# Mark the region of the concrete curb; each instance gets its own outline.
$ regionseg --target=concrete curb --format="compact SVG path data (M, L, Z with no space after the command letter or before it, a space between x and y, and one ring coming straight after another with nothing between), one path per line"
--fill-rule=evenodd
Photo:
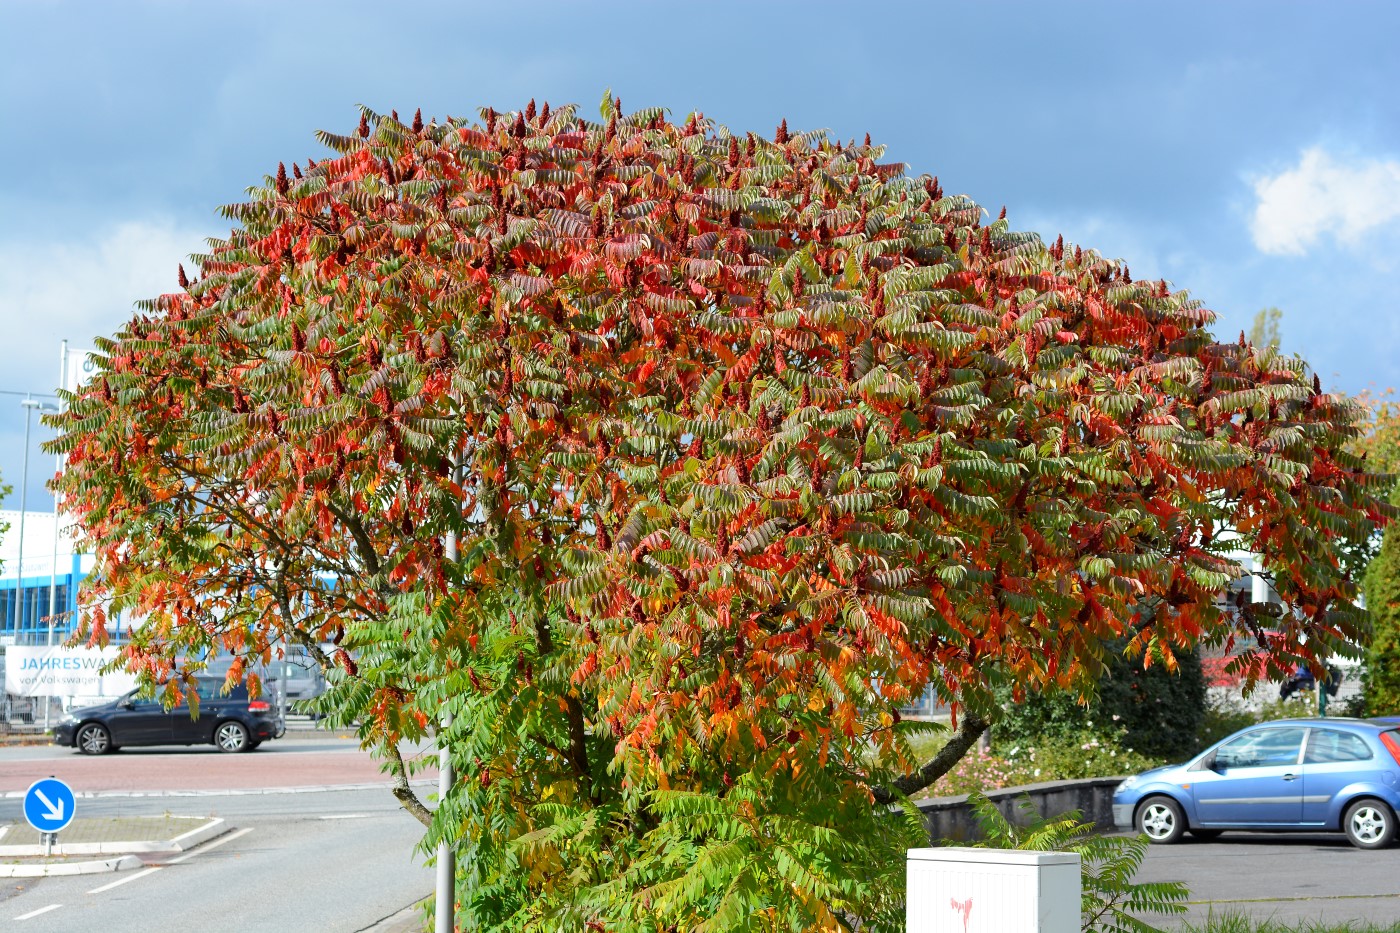
M127 853L148 853L173 854L183 852L232 829L223 818L211 818L199 826L185 832L168 841L118 841L60 844L53 845L52 854L60 856L79 855L113 855ZM0 845L0 857L43 857L46 849L41 845ZM205 818L191 817L192 821Z
M22 878L56 876L68 876L112 872L140 868L144 863L133 855L124 855L102 860L55 864L9 865L0 864L0 877L11 878Z
M423 905L432 899L432 895L412 904L405 908L369 926L360 929L355 933L419 933L425 929L423 922Z

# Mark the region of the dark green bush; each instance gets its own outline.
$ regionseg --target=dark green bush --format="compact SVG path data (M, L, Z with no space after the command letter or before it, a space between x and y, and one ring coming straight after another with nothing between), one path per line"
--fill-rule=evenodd
M1385 534L1382 548L1367 570L1365 581L1366 603L1374 627L1367 653L1363 689L1365 712L1370 715L1384 715L1400 713L1400 525L1392 525Z
M1179 652L1177 671L1171 672L1159 661L1145 668L1142 657L1131 659L1124 655L1121 644L1110 644L1105 670L1094 698L1084 706L1065 694L1036 694L1014 704L1008 692L1004 699L1005 716L993 726L993 737L999 749L1039 741L1064 742L1096 730L1107 734L1122 730L1121 745L1148 757L1175 760L1196 751L1206 712L1206 688L1198 655L1194 652Z

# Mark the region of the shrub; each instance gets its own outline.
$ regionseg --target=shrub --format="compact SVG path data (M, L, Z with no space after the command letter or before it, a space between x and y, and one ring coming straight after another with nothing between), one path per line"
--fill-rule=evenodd
M1170 758L1193 752L1205 714L1205 684L1199 655L1192 651L1177 653L1177 668L1173 671L1160 662L1145 667L1140 659L1129 659L1121 654L1111 655L1109 669L1101 680L1094 707L1096 722L1107 718L1120 723L1124 729L1123 746L1147 756Z
M1082 731L1029 745L1012 747L1006 754L1012 764L1022 764L1024 770L1029 770L1037 781L1066 780L1136 773L1160 765L1161 760L1127 748L1108 729L1096 728L1091 721Z
M1368 650L1363 685L1366 712L1372 715L1400 714L1400 533L1392 529L1386 532L1380 553L1368 568L1365 580L1366 603L1372 618L1373 632Z
M1200 659L1195 652L1178 652L1176 671L1159 662L1145 667L1142 658L1127 658L1120 642L1110 646L1106 666L1095 696L1086 706L1067 694L1039 694L1027 696L1021 703L1009 703L1006 714L993 728L998 747L1048 741L1073 741L1092 728L1091 723L1114 723L1121 732L1121 746L1153 758L1175 758L1195 751L1204 719L1206 690Z
M1013 760L979 747L969 752L946 774L929 789L930 796L950 796L988 791L1040 781L1034 762L1027 759Z
M1058 736L1053 739L989 751L981 748L972 750L930 788L929 796L949 796L982 792L1040 782L1132 774L1159 765L1161 761L1123 748L1115 735L1104 731L1087 730Z

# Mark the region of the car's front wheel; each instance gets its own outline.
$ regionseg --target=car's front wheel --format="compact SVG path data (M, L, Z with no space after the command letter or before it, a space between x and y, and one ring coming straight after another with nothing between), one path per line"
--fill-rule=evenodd
M1349 841L1356 847L1364 849L1379 849L1388 846L1396 836L1396 817L1389 807L1379 801L1371 799L1364 799L1352 803L1347 809L1343 818L1343 828Z
M88 723L80 728L76 736L76 745L82 753L90 755L99 755L104 754L112 750L111 736L107 728L97 723Z
M227 721L218 725L214 734L214 744L223 752L243 752L249 750L250 744L250 738L248 730L240 723L236 721Z
M1186 821L1183 810L1177 802L1168 797L1155 796L1147 799L1138 809L1135 823L1138 831L1144 833L1153 844L1170 844L1178 842L1186 830Z

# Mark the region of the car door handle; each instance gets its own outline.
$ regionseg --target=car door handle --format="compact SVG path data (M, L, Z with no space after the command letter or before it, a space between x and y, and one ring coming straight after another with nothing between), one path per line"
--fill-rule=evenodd
M1297 779L1298 776L1293 774L1286 774L1281 778L1286 782L1291 782Z

